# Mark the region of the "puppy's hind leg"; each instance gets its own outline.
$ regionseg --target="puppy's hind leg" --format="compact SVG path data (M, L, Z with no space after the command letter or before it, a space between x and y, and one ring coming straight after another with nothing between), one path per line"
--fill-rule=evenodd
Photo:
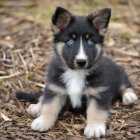
M138 99L137 96L132 87L132 85L130 81L126 72L122 69L121 82L120 91L121 99L122 97L122 102L124 105L128 105L133 103Z
M122 93L122 101L124 105L128 105L133 103L138 99L137 96L132 88L126 88L123 90L122 91L121 95Z
M42 95L39 99L39 100L37 104L30 104L28 108L27 107L27 112L34 118L39 117L41 109L42 103Z

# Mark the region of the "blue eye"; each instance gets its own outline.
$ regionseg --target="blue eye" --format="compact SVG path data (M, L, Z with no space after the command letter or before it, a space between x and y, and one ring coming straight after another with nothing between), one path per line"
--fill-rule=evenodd
M90 46L94 45L93 44L93 42L90 38L88 41L87 39L87 44Z
M67 40L67 45L72 46L74 45L75 41L71 39L68 41Z

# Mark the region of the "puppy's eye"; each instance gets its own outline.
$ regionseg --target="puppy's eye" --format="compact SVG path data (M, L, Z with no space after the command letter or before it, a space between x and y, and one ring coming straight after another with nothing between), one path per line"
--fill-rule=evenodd
M67 45L69 46L73 46L75 42L73 39L71 39L67 41Z
M88 45L91 46L95 43L90 39L88 39L87 42Z

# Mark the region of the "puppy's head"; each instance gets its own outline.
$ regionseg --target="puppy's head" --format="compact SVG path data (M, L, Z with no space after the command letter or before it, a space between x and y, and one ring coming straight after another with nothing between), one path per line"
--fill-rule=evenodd
M54 48L55 52L62 62L66 64L69 68L74 69L88 69L92 68L100 57L102 53L102 49L104 38L105 33L107 29L111 14L111 9L107 8L101 10L90 14L87 16L75 16L65 9L60 7L58 7L55 12L52 18L52 30L54 34Z

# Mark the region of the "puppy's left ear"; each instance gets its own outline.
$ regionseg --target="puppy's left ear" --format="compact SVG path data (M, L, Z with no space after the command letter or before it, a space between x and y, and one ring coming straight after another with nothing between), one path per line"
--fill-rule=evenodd
M93 28L95 28L100 32L102 32L104 30L105 33L108 26L110 20L111 14L111 9L110 8L106 8L101 10L100 10L96 12L90 14L88 17L89 22L95 27Z
M58 30L62 30L66 28L70 25L70 21L71 22L73 17L71 13L65 9L61 7L57 7L55 12L52 18L53 29L54 27L56 31L56 28Z

